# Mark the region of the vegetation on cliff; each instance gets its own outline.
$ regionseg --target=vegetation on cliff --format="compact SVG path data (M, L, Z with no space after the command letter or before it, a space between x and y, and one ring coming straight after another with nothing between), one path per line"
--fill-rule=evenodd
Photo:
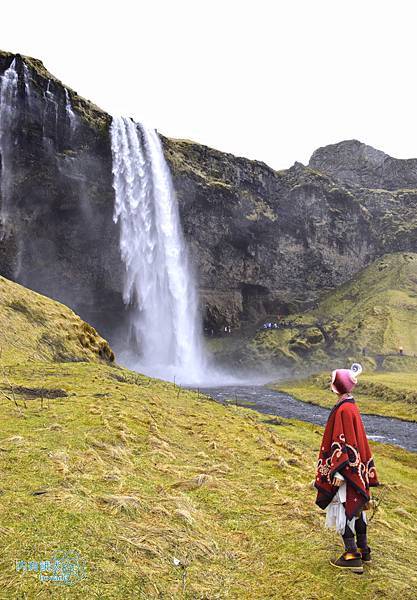
M362 271L351 281L324 296L314 309L304 313L291 314L280 319L275 316L269 318L283 326L278 329L260 330L235 352L235 359L257 366L266 365L272 369L287 368L299 373L314 370L321 370L324 363L328 368L340 365L340 360L361 360L369 369L382 368L389 370L413 370L417 364L417 295L416 291L417 273L417 253L394 253L380 258ZM403 348L403 355L399 354L399 348Z
M29 56L25 56L0 50L0 60L12 61L14 57L19 57L26 65L31 72L31 83L42 91L47 87L47 83L52 81L54 85L62 90L67 89L72 106L80 117L90 126L96 129L97 132L106 133L110 124L111 117L92 102L82 97L74 90L67 86L47 70L41 60Z
M57 362L38 349L34 328L42 327L53 340L58 328L70 338L77 329L72 311L15 285L2 307L1 432L0 466L1 470L0 519L3 547L0 563L0 587L5 598L57 595L61 598L252 598L316 598L353 597L359 581L328 566L329 553L341 550L337 535L323 529L324 516L314 504L314 492L309 488L322 429L313 425L269 417L237 406L222 406L197 393L96 360L88 362ZM391 597L414 598L417 582L414 568L417 479L415 456L400 449L372 444L384 489L374 492L384 498L371 523L371 541L375 559L360 581L360 598ZM68 587L40 581L38 571L16 571L16 561L45 561L56 551L76 550L87 563L86 577ZM71 337L67 352L84 354ZM12 288L2 279L2 293ZM6 305L18 300L18 309ZM15 395L16 404L5 397ZM32 393L42 388L42 397Z

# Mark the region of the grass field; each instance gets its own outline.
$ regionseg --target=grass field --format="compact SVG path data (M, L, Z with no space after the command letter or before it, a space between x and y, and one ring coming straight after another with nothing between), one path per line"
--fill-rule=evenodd
M26 409L21 394L17 394L18 407L3 397L1 415L0 465L2 476L0 502L2 549L0 564L0 598L262 598L373 598L416 598L415 558L417 551L417 457L400 449L373 444L380 477L385 484L375 495L384 494L383 502L372 521L370 537L376 560L363 577L333 571L327 559L341 549L336 534L323 529L323 514L314 504L314 492L308 486L312 479L321 429L304 423L270 419L243 408L221 406L196 394L113 367L86 363L60 364L45 363L5 369L9 383L17 388L64 390L69 396L48 399L26 398ZM58 550L77 550L87 563L87 577L70 587L39 581L38 573L16 573L15 560L43 560Z
M200 394L130 372L100 358L93 333L88 356L84 354L77 321L75 338L71 313L64 319L62 306L35 296L15 285L23 309L2 309L3 325L10 329L2 338L3 356L0 366L0 526L2 549L0 556L0 600L45 598L114 600L119 599L249 599L361 599L390 598L415 599L417 592L415 561L417 553L417 456L401 449L372 443L382 487L375 491L382 503L372 519L369 536L375 559L363 576L340 572L329 565L329 558L342 550L336 533L323 529L324 515L314 504L315 495L309 484L313 478L322 429L313 425L269 417L241 407L219 405ZM17 571L25 561L28 568L65 552L78 552L86 566L85 576L70 586L39 579L39 571ZM53 346L44 348L45 336L60 331L59 361ZM42 303L35 321L29 311L36 297ZM67 351L74 358L84 356L84 362L64 362Z

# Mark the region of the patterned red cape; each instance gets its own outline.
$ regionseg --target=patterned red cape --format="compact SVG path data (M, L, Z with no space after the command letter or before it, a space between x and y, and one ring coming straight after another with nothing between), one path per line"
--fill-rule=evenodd
M369 487L379 485L373 459L361 417L357 405L352 397L342 399L331 410L324 432L317 467L315 486L318 490L316 504L324 510L330 503L338 488L331 484L336 471L343 475L346 481L346 497L345 510L348 521L357 515L370 498Z

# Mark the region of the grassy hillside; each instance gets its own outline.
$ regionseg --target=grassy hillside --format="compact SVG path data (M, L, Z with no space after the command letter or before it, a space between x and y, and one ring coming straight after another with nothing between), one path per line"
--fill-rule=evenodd
M341 551L336 534L323 529L324 515L314 504L314 493L310 488L322 429L309 424L272 418L235 406L220 406L200 394L142 376L101 360L86 362L64 362L42 359L21 360L40 348L35 333L31 345L24 335L29 326L22 319L22 311L1 307L3 325L14 331L14 335L2 336L3 354L0 372L0 530L3 538L0 559L0 598L175 599L280 599L287 596L295 599L416 598L417 584L414 558L417 552L417 467L415 456L400 449L373 444L379 475L385 486L374 493L383 499L373 518L370 537L375 559L362 577L339 572L328 565L328 557ZM71 586L39 581L39 572L16 572L16 561L45 561L64 551L78 551L86 565L86 576ZM78 353L76 342L71 338L73 313L64 319L61 305L39 298L45 304L39 311L45 333L68 329L71 352ZM31 305L33 295L21 289L20 303Z
M81 361L114 360L114 355L106 340L100 337L93 327L83 321L72 311L67 307L46 297L25 288L0 276L0 347L3 363L14 363L24 360Z
M240 360L255 365L268 364L272 367L286 367L301 371L322 368L324 362L330 366L338 364L340 357L364 361L369 368L382 367L388 370L411 370L417 368L417 269L417 254L407 253L396 253L381 258L362 271L355 279L324 297L315 309L303 314L291 315L282 320L289 325L281 329L261 331L244 344L238 356ZM405 357L397 356L400 345L404 350Z

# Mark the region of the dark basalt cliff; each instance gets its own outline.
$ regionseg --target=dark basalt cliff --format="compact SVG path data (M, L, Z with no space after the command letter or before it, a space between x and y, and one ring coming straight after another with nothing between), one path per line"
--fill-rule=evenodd
M0 235L0 273L5 276L68 305L98 325L103 326L112 311L124 311L121 296L121 265L117 243L118 231L112 219L113 209L112 167L108 128L111 120L109 116L71 90L67 91L74 115L72 120L67 108L66 88L60 82L47 72L40 61L24 57L24 61L18 56L16 60L16 69L19 75L18 91L13 110L14 117L2 136L0 147L2 172L2 231ZM0 53L0 75L8 68L14 56Z
M284 313L315 305L321 292L347 281L362 268L377 257L388 252L417 249L417 189L403 189L417 187L417 161L398 161L358 142L345 142L317 150L308 167L297 163L288 170L277 172L262 163L232 156L189 141L163 139L164 149L171 168L179 200L184 230L197 272L206 327L218 328L227 323L234 326L260 319L266 314ZM0 237L0 274L66 303L112 339L124 313L121 291L123 268L119 255L117 226L112 222L113 198L109 128L111 117L64 86L47 72L38 60L18 57L19 89L13 126L2 142L2 203L3 222ZM15 56L0 52L0 76ZM68 112L68 97L75 117Z

